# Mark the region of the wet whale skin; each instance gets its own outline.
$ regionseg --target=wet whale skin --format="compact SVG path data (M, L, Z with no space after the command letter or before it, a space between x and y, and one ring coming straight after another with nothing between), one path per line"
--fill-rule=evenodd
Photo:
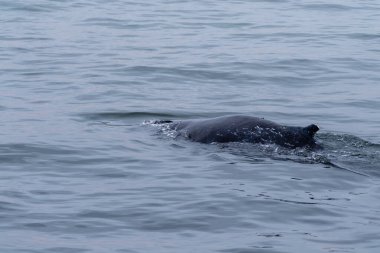
M271 121L256 117L236 115L238 116L227 116L215 118L194 120L174 121L170 123L170 128L177 131L180 135L197 142L206 143L211 143L216 142L220 143L233 142L268 143L272 143L291 148L315 145L314 135L320 129L315 125L313 124L306 127L284 126Z

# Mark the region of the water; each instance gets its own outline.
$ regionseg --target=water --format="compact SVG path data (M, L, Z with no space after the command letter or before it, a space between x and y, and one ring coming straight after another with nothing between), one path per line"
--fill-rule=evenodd
M341 0L334 1L250 0L154 1L19 1L1 0L0 5L0 169L0 252L181 252L380 252L380 196L380 95L379 80L380 4L376 1ZM319 151L289 150L278 147L244 144L206 145L175 138L161 129L145 123L156 119L183 119L212 117L230 114L244 114L262 117L284 124L303 126L316 122L321 129L316 138L325 148Z

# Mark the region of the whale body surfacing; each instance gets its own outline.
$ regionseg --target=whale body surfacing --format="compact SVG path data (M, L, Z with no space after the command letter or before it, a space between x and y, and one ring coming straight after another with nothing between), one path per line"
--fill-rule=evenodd
M178 134L196 142L209 143L243 142L269 144L275 144L289 148L304 147L304 146L315 147L316 143L314 139L315 133L319 130L318 126L312 124L306 127L298 127L281 125L271 121L256 117L248 116L238 116L226 116L208 119L173 121L157 121L154 123L165 123L169 124L169 128L178 132Z

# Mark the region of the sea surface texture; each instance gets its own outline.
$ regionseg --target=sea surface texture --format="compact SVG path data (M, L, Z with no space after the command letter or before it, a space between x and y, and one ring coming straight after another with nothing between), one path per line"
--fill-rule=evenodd
M357 253L380 253L380 1L370 0L199 0L195 1L179 0L101 0L0 0L0 253L105 253L306 253L332 252ZM164 125L152 124L156 120L180 120L215 117L234 114L252 115L287 125L306 126L313 123L321 127L315 138L324 149L289 149L270 144L228 143L200 144L179 137Z

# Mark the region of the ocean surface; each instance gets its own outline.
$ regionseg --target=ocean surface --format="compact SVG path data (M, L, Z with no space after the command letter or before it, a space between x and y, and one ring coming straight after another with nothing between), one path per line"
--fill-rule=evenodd
M69 252L168 253L249 253L380 252L380 2L373 0L230 0L226 1L208 0L101 1L97 0L0 0L0 253L65 253ZM258 116L286 125L304 126L314 123L322 129L315 135L323 150L287 149L272 145L239 143L221 144L201 144L178 138L164 128L150 123L156 120L179 120L214 117L235 114Z

